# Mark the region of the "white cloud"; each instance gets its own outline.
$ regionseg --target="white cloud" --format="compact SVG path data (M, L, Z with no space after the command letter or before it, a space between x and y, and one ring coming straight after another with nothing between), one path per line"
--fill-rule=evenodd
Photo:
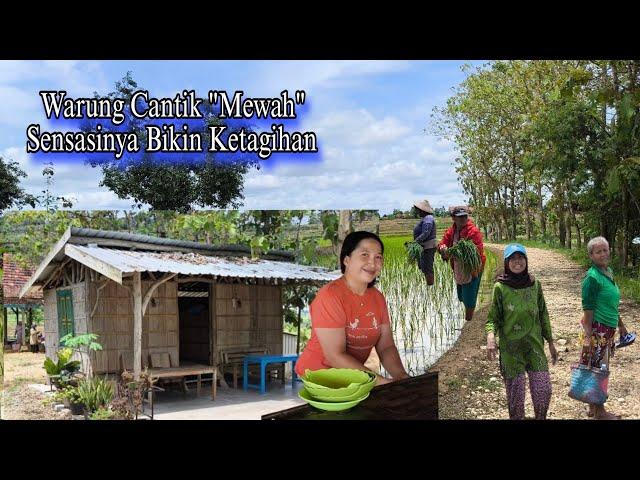
M355 87L367 77L387 73L404 71L410 68L410 63L406 61L283 61L277 62L270 61L262 63L256 76L255 91L261 94L270 94L277 93L284 89L294 90L303 88L308 90L316 88L324 88L329 89Z
M6 125L11 127L26 128L27 125L44 117L37 94L12 86L4 85L0 84L0 125Z
M404 124L396 117L387 116L381 119L377 119L368 111L364 109L357 110L346 110L328 113L308 127L317 133L319 139L325 143L345 145L362 146L390 143L406 135L411 132L410 127Z
M311 126L320 140L323 161L318 163L277 164L248 174L245 184L245 207L252 208L285 209L290 208L374 208L388 213L395 208L406 209L415 199L427 197L437 206L463 202L466 197L458 184L453 163L456 155L453 143L426 134L421 130L394 117L379 118L365 109L326 113Z
M94 91L105 91L109 86L98 62L76 61L0 61L0 125L24 128L31 123L41 122L46 120L38 90L66 90L71 97L92 96Z

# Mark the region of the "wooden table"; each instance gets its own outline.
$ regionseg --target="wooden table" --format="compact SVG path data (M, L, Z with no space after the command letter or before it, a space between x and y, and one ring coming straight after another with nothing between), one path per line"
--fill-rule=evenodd
M319 410L308 404L268 414L261 416L262 420L415 420L438 420L438 372L433 372L375 387L370 393L368 398L349 410L338 412L331 412Z
M150 377L154 380L165 378L180 378L193 375L197 376L197 394L200 395L201 389L202 374L212 374L212 400L215 400L217 391L217 367L208 365L194 364L189 363L178 367L162 368L149 368Z

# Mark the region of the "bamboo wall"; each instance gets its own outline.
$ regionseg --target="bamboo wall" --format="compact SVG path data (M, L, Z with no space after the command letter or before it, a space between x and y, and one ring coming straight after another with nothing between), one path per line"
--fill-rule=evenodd
M229 284L217 284L215 294L216 330L216 346L218 352L231 347L267 347L271 354L282 354L283 317L282 312L282 291L280 286L273 286ZM241 302L240 306L235 309L232 301L234 297L239 298Z
M103 350L95 353L94 365L96 373L115 372L120 371L120 355L126 352L133 352L133 299L129 290L110 280L101 291L97 308L92 320L92 331L99 335L98 342L102 344ZM149 354L168 352L171 358L172 366L177 366L179 359L177 286L176 282L168 281L158 287L152 296L155 302L150 302L142 323L142 357L143 367L148 365ZM89 313L95 303L97 283L91 281L90 292ZM142 281L143 298L152 282Z
M214 355L223 349L233 347L247 348L266 347L271 354L282 354L283 343L282 286L272 286L233 284L215 284L211 304L214 309L213 321ZM58 290L72 289L76 334L96 333L103 350L91 354L94 373L112 373L121 371L120 356L127 351L133 353L133 303L132 296L128 289L110 280L101 291L93 318L89 319L96 301L98 282L87 280L68 287L62 287ZM172 366L177 366L180 358L177 282L169 280L157 288L143 318L142 341L142 355L143 367L147 365L150 353L170 352ZM58 333L56 289L44 291L45 331L48 356L54 358L58 347ZM142 281L143 298L152 282ZM232 298L239 298L240 304L235 307Z

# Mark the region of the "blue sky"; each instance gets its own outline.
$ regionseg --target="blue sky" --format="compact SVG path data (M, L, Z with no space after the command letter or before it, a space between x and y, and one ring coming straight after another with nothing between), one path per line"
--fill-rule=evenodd
M259 209L327 208L379 209L382 213L409 208L413 199L428 198L434 206L465 202L465 195L457 182L453 164L455 153L454 144L423 133L433 107L443 105L453 88L463 80L462 61L148 61L0 61L0 155L18 162L29 177L21 184L28 192L37 193L43 188L42 161L26 154L26 127L32 123L40 123L43 130L52 129L46 120L38 92L42 90L66 90L71 97L90 96L96 91L103 94L113 90L115 82L131 71L135 80L155 97L171 97L185 89L193 89L203 98L208 90L245 91L246 96L278 96L281 90L305 90L311 107L300 122L299 130L316 132L321 149L322 161L289 163L266 161L260 171L253 170L245 177L244 208ZM76 209L129 209L132 201L119 199L107 189L98 187L101 170L75 164L55 164L55 194L75 197ZM468 62L479 66L483 61Z

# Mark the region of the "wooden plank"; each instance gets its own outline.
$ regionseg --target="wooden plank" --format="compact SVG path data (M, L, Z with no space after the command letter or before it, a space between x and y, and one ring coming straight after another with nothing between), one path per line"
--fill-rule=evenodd
M60 239L51 249L45 258L40 264L34 273L21 289L19 294L19 298L25 295L31 288L38 279L45 269L63 249L71 236L71 227L68 228Z
M141 280L141 276L140 272L135 272L133 276L134 320L133 337L134 357L134 379L138 381L141 371L142 351L142 303Z
M324 412L307 405L292 408L262 416L262 420L319 419L336 420L340 419L349 420L361 419L366 420L438 420L438 372L432 372L418 376L375 387L368 398L349 411L341 412Z
M173 378L191 375L206 374L214 373L215 369L213 366L209 366L201 365L203 366L185 367L154 368L149 369L150 376L154 378Z
M142 308L143 316L146 311L148 305L153 294L157 288L159 286L168 281L177 275L177 272L172 274L166 274L159 280L151 285L145 295L143 301Z
M208 288L209 326L209 350L210 354L209 359L209 363L217 367L219 363L219 355L217 345L217 325L216 294L216 290L215 286L210 284ZM214 390L215 388L215 376L214 378Z
M81 250L75 246L70 244L65 246L64 254L96 271L122 285L122 271L111 265Z

